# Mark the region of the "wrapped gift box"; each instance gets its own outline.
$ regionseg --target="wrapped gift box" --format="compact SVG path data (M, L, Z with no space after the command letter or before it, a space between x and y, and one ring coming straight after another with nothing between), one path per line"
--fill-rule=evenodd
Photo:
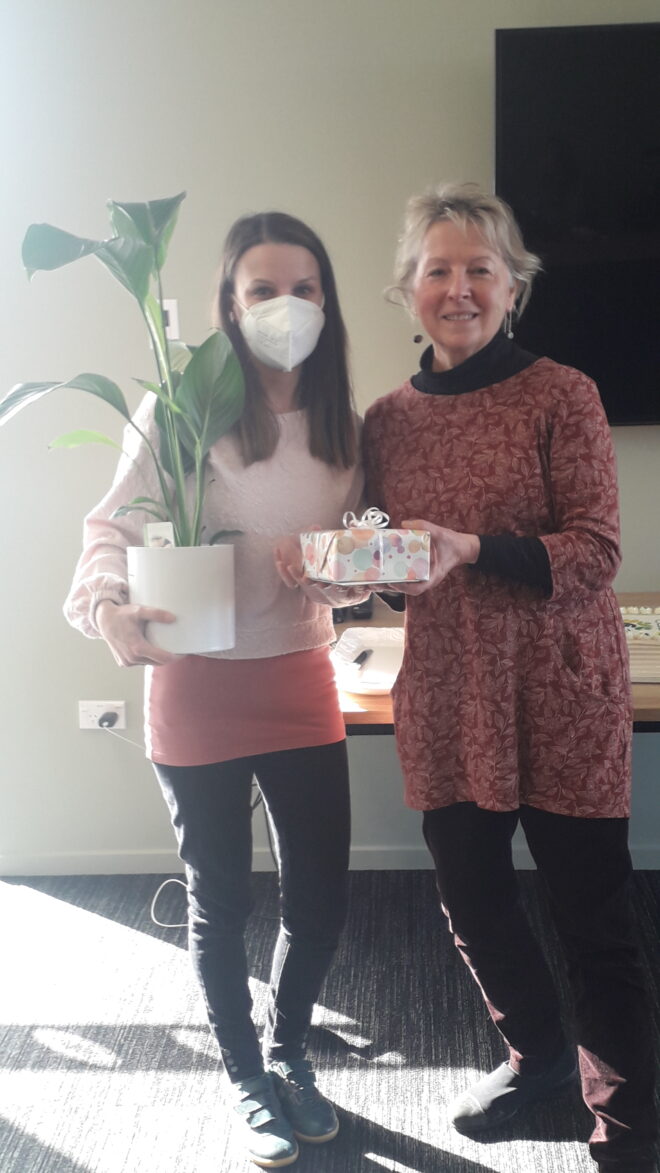
M300 537L305 573L316 581L346 585L368 582L392 583L426 581L430 572L430 533L424 530L386 528L388 517L375 510L367 510L360 521L348 513L344 519L345 528L341 530L303 533Z

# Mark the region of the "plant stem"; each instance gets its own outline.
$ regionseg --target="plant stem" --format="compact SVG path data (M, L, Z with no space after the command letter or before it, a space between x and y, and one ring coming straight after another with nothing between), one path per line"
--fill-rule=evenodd
M191 545L190 527L187 512L185 486L185 477L175 424L167 408L164 413L167 437L174 477L177 519L177 545ZM154 349L160 383L165 385L169 399L174 400L173 381L163 326L162 289L159 270L156 265L158 288L158 303L160 314L160 322L152 321L146 306L142 307L143 313Z
M172 521L175 534L175 540L177 545L181 545L188 544L181 540L179 521L176 510L173 507L173 503L170 491L161 468L159 460L153 446L147 436L132 419L128 422L138 433L145 444L152 458L158 478L160 490L162 495L166 511Z
M193 534L191 541L195 544L199 544L201 519L204 495L204 484L203 480L205 465L205 458L201 453L200 445L196 442L195 451L195 496L193 522Z

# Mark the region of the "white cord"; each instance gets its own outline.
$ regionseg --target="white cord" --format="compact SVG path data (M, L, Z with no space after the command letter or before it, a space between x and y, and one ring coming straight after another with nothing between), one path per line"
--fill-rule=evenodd
M168 878L159 886L153 898L150 909L150 915L153 922L160 927L170 928L187 927L187 922L176 924L170 924L159 921L155 915L155 908L157 900L161 892L166 885L172 883L180 884L185 889L187 888L186 884L182 881L175 878Z
M169 924L159 921L155 915L155 905L162 890L168 883L178 883L187 890L187 885L182 881L175 878L169 878L162 883L157 890L151 902L150 915L152 922L159 927L170 928L188 927L187 922ZM145 753L145 746L130 739L118 733L111 727L102 724L99 728L133 746ZM276 863L268 817L266 813L265 823L271 854ZM253 812L262 800L257 786L257 795L250 805ZM280 918L266 917L262 917L258 919L275 920Z
M145 751L145 746L130 739L118 733L113 729L107 726L98 726L106 732L138 748L143 752Z
M155 914L155 909L156 903L161 892L166 885L172 883L178 883L187 890L187 885L182 881L175 878L168 878L159 886L152 900L150 908L150 916L153 923L160 927L172 929L182 927L187 927L187 922L183 922L175 924L164 923L158 920ZM110 727L103 725L98 727L125 742L134 746L139 749L144 753L145 749L144 745L136 742L118 733Z

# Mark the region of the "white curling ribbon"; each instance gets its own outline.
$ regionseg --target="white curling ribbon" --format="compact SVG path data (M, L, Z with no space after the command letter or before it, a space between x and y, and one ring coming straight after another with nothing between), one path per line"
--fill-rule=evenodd
M342 522L345 528L386 528L389 522L389 516L374 507L365 510L361 518L357 518L354 512L348 510L343 516Z

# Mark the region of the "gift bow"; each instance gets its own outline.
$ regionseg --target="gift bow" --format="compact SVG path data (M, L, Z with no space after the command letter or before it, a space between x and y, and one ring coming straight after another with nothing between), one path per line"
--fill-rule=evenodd
M386 528L389 521L389 516L374 507L365 510L361 518L357 518L354 512L348 510L343 516L342 522L345 528Z

